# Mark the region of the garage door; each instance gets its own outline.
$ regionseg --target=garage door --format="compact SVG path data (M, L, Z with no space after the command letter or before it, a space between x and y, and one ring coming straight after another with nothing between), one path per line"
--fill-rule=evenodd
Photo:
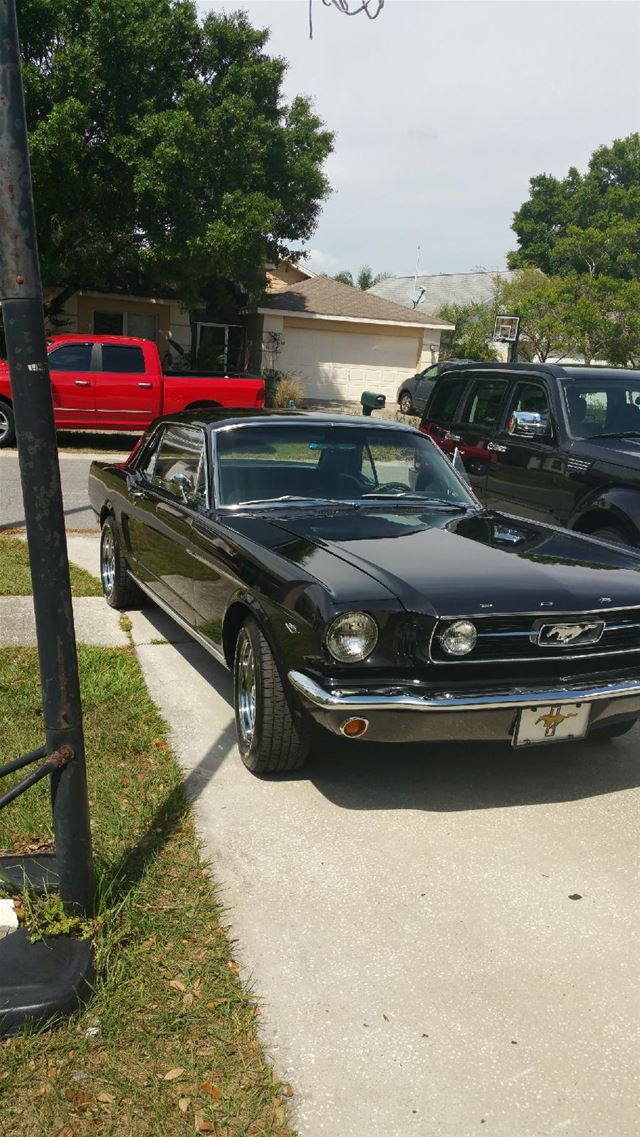
M373 390L395 400L398 386L403 379L415 373L420 333L413 337L387 335L327 332L284 327L284 344L278 358L277 369L300 377L304 387L305 397L327 400L358 401L363 390Z

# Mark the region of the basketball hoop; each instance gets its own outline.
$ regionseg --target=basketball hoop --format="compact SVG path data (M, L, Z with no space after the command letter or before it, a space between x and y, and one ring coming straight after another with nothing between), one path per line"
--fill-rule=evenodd
M493 339L495 342L508 343L515 343L518 337L519 317L510 315L497 315L494 326Z
M376 19L384 6L385 0L322 0L324 6L329 7L334 6L343 14L350 16L354 16L364 12L367 17L371 20ZM313 39L312 8L313 0L309 0L309 31L310 39Z

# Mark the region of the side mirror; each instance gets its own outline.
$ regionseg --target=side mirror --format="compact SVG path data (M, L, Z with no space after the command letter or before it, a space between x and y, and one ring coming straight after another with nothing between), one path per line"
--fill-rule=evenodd
M549 437L550 431L549 415L539 412L514 411L507 424L508 433L518 437L540 438Z
M362 393L360 401L365 416L370 416L373 410L384 409L386 404L386 399L385 395L375 393L370 391L366 391Z

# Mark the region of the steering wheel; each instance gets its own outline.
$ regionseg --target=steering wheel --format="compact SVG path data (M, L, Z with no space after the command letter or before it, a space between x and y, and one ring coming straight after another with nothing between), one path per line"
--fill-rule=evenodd
M376 488L376 490L387 492L411 492L411 487L407 484L399 482L390 482L388 483L380 483Z

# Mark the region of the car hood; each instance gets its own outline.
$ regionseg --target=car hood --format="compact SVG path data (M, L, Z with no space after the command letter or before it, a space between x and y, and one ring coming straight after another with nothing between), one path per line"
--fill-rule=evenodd
M640 456L640 438L604 438L585 440L575 452L577 457L595 462L602 467L603 472L612 472L617 467L624 471L625 481L628 485L630 478L635 487L640 480L640 470L638 464Z
M279 551L296 559L306 550L305 561L313 572L313 558L308 555L313 547L330 554L321 561L327 584L332 585L332 558L336 558L335 570L344 581L344 563L362 572L395 595L407 610L439 615L510 613L541 610L565 612L640 605L640 555L587 537L505 515L485 511L451 519L451 514L403 510L377 510L273 518L271 523L295 539L288 550L285 543Z

